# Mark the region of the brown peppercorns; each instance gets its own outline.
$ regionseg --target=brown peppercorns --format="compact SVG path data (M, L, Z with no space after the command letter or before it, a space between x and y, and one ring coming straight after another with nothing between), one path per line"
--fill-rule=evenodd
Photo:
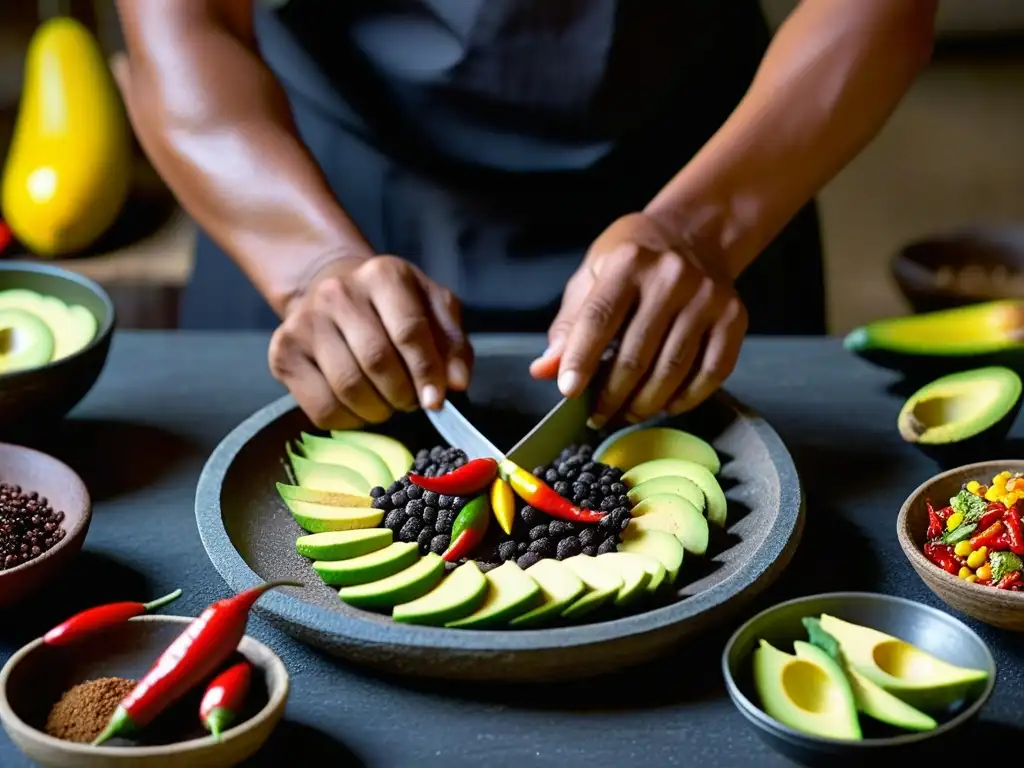
M58 739L89 744L103 731L119 704L136 687L136 681L113 677L105 677L84 682L69 689L51 709L45 725L45 732Z
M65 517L63 511L54 510L45 497L40 497L37 492L24 492L20 486L0 482L0 571L16 567L38 557L64 538L66 532L62 525Z

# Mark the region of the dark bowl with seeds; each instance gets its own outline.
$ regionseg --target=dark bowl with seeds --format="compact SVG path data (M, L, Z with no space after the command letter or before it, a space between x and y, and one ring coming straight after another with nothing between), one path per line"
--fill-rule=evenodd
M57 577L81 548L91 520L91 501L87 488L79 476L64 463L44 453L14 444L0 443L0 608L17 603Z

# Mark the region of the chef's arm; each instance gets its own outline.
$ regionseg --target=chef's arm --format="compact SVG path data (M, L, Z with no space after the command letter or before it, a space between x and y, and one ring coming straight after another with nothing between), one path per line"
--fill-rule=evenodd
M117 0L128 53L128 70L118 77L137 136L153 164L194 219L235 260L279 315L312 273L329 260L347 252L364 258L373 255L360 232L342 209L296 131L284 91L257 52L253 29L253 0Z
M652 200L645 210L698 253L721 258L733 277L738 276L799 210L877 134L931 56L937 0L802 0L777 32L745 97L712 139Z

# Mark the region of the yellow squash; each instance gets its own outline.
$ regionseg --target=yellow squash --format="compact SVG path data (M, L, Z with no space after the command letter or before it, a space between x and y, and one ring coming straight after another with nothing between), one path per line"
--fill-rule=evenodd
M12 231L25 246L40 256L59 256L87 248L114 223L124 204L129 187L131 156L130 133L120 97L106 61L95 38L88 29L74 19L59 16L41 24L29 45L21 102L0 191L0 211Z

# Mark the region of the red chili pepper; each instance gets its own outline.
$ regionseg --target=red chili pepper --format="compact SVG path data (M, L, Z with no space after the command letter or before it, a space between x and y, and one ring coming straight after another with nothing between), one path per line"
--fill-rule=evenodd
M303 586L297 582L278 581L263 584L244 591L233 597L217 601L207 607L199 617L192 621L161 655L132 691L119 705L104 730L92 743L98 745L113 737L144 728L159 714L214 671L237 647L244 634L250 608L269 589L282 586Z
M200 704L199 711L200 720L206 729L219 741L221 734L241 713L249 689L251 677L251 665L246 659L231 666L216 676L208 685Z
M1015 506L1006 510L1003 516L1002 520L1006 528L1006 532L1010 550L1015 554L1020 555L1024 554L1024 536L1021 529L1021 521Z
M465 505L459 513L453 524L450 544L447 550L443 553L442 558L449 562L455 562L469 554L482 540L488 528L491 513L488 494L481 494Z
M928 539L935 539L942 535L945 527L942 519L940 518L930 502L926 502L929 522L926 535Z
M156 610L174 601L183 593L180 589L149 603L133 602L120 602L102 605L81 611L50 630L43 637L43 643L53 646L66 646L116 625L120 624L136 616Z
M0 254L2 254L13 241L14 239L13 233L9 226L4 222L0 220Z
M959 570L960 564L956 558L952 546L949 545L926 542L923 548L924 554L935 564L941 568L952 574L956 574Z
M1015 585L1020 584L1022 579L1020 571L1012 571L1006 575L996 584L994 586L999 589L1009 589Z
M987 511L979 518L978 525L979 529L983 530L987 528L997 521L1002 519L1003 515L1007 509L1001 502L994 502L987 507Z
M987 546L991 549L993 544L997 542L1004 529L1002 520L998 520L968 540L973 550L983 546Z
M573 522L590 523L599 522L607 513L596 510L582 508L574 504L556 492L548 485L506 458L502 463L502 470L513 489L521 498L536 509L553 517Z
M456 495L465 496L472 495L490 485L498 473L498 462L492 458L478 458L470 461L455 470L437 477L427 477L416 474L410 474L409 478L412 483L426 490L445 495Z

